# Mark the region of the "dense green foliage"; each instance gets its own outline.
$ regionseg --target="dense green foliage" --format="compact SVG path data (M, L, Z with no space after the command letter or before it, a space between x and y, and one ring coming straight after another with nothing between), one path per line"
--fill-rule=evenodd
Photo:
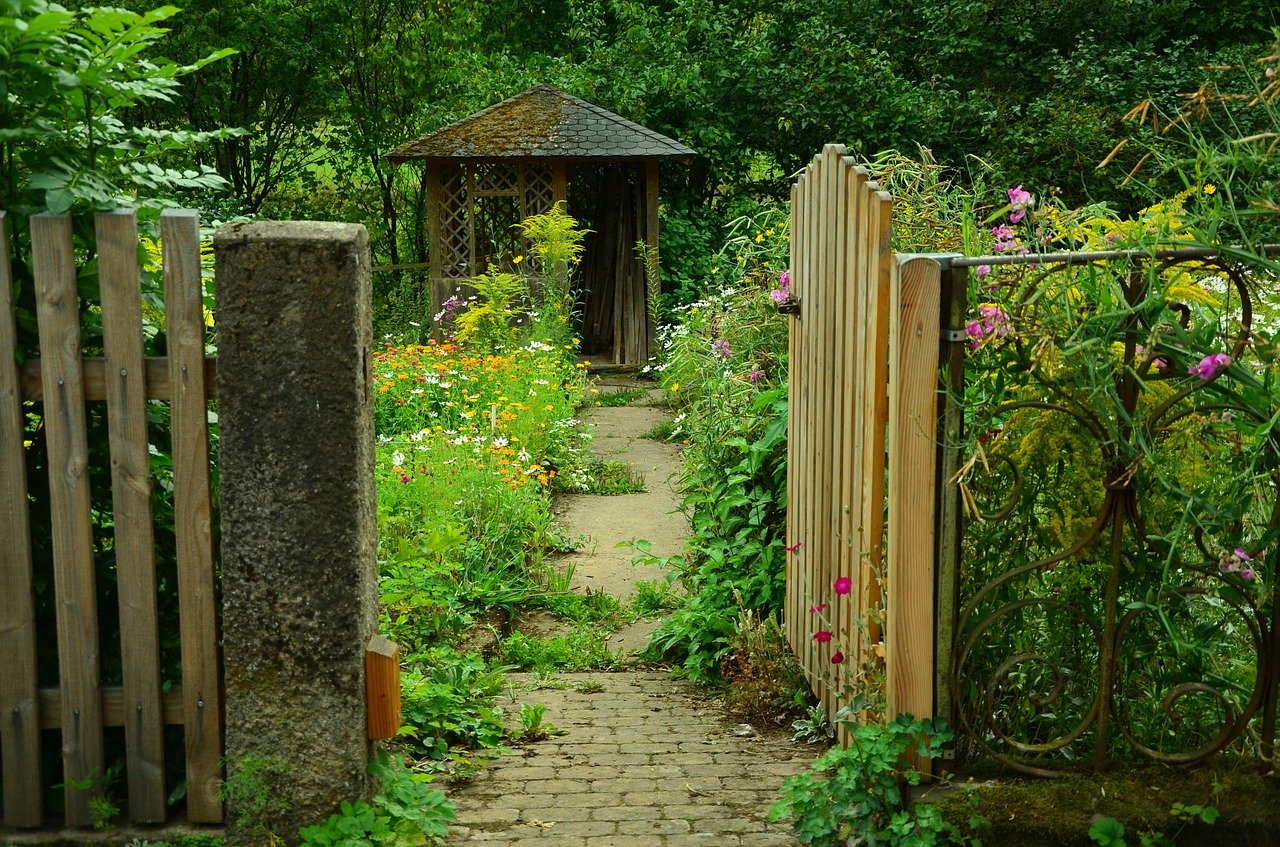
M719 228L763 199L784 200L790 176L825 143L841 142L868 155L890 148L912 151L919 145L962 172L989 167L997 184L1030 183L1060 191L1069 204L1104 197L1134 212L1151 191L1140 182L1121 183L1139 155L1135 145L1104 170L1094 168L1128 131L1123 115L1144 98L1169 114L1202 82L1201 65L1233 65L1258 55L1276 21L1273 5L1262 0L1210 6L1179 0L1038 0L1032 3L823 0L541 0L532 3L405 0L352 9L347 3L287 0L194 0L174 22L168 48L179 61L194 62L214 45L238 49L236 57L205 69L171 101L147 108L159 120L207 130L226 125L248 127L248 136L218 141L210 158L246 208L286 216L308 215L366 222L374 234L376 262L420 261L427 251L418 168L390 169L380 157L393 147L542 81L556 85L692 146L701 156L693 165L664 168L666 243L664 271L680 303L698 299ZM1143 173L1169 194L1173 178L1151 166ZM391 276L378 277L386 290L397 290Z

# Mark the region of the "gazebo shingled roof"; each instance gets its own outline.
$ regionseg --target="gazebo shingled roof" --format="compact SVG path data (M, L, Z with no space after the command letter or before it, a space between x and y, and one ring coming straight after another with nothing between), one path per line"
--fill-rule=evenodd
M424 159L515 159L519 158L630 159L669 157L687 161L696 156L695 151L668 137L639 125L607 110L548 85L538 85L446 127L396 147L386 157L393 165Z

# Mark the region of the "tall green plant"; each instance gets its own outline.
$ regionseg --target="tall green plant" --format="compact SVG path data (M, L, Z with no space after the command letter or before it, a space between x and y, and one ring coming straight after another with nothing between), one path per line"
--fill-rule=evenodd
M0 98L0 167L4 186L0 204L7 210L24 214L42 211L60 213L76 208L107 209L169 199L179 189L214 189L224 183L209 166L174 167L169 163L197 145L239 134L237 130L198 132L133 125L127 113L149 102L171 100L179 86L179 78L233 53L229 50L216 51L191 64L181 65L148 55L167 33L160 25L179 11L167 5L142 14L118 8L91 7L70 11L46 0L4 0L6 15L0 19L0 75L4 96Z

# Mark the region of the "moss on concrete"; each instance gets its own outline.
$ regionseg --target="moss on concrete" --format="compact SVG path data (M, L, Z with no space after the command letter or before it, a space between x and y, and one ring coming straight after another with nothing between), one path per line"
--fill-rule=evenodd
M1124 824L1129 843L1137 845L1139 833L1161 832L1179 845L1229 845L1236 846L1280 844L1280 777L1261 774L1256 760L1225 759L1192 770L1150 765L1098 775L1071 775L1053 779L1013 778L971 779L918 790L916 801L934 803L948 820L961 825L977 814L992 821L991 829L974 831L987 845L1039 847L1089 847L1095 843L1086 834L1095 819L1112 816ZM1215 806L1222 815L1213 825L1183 821L1171 814L1174 804Z

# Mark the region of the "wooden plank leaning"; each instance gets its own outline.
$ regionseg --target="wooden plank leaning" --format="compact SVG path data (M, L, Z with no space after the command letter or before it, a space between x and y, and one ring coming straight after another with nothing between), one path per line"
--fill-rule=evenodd
M93 823L88 803L101 792L96 780L103 776L103 744L95 574L88 469L87 436L80 357L80 321L70 217L41 214L30 219L43 383L45 387L43 418L47 439L55 589L57 597L57 634L62 702L62 739L67 823L75 828Z
M4 824L6 828L39 827L42 823L41 765L35 620L24 442L24 414L17 362L17 334L8 241L8 220L0 210L0 656L5 657L0 666L0 770L3 774Z
M108 418L124 694L128 707L125 725L129 819L141 823L158 823L166 820L165 770L150 465L136 216L131 210L96 215Z
M208 393L203 379L205 346L198 217L195 212L172 210L162 213L161 226L170 381L176 536L183 674L185 740L188 793L188 818L195 823L220 823L224 813L219 793L223 742L220 669L216 625L216 604L211 525L210 469L208 439Z

